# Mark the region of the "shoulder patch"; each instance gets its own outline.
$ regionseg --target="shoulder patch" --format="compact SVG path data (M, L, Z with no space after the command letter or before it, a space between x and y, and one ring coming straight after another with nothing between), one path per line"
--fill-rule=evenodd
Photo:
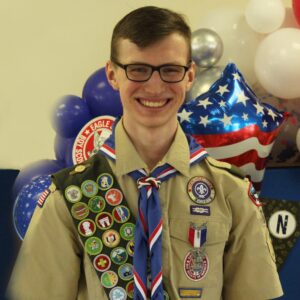
M40 196L37 202L37 205L41 208L42 208L46 200L50 194L51 193L49 188L47 188Z
M243 179L245 178L245 175L243 171L239 168L226 162L219 161L209 156L207 156L206 159L208 162L210 164L218 168L226 170L232 174Z

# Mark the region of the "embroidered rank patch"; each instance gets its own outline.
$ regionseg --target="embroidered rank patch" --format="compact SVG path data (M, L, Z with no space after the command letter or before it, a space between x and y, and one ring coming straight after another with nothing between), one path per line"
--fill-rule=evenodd
M178 289L178 293L180 297L181 298L201 298L202 296L203 289L201 288L180 288Z
M263 205L260 201L257 193L256 192L256 191L252 183L250 182L248 189L248 195L250 199L254 204L255 205L258 207Z
M196 176L191 179L188 183L187 190L188 194L192 201L198 204L208 204L212 202L214 200L215 196L215 191L214 187L211 182L207 179L201 176Z
M208 271L209 265L208 259L207 255L201 252L202 251L198 249L194 249L190 251L189 251L186 256L184 260L184 271L186 275L190 280L195 281L199 281L204 278Z
M193 215L201 215L210 216L210 207L208 206L201 206L191 205L190 208L190 214Z
M37 205L41 208L42 208L46 200L50 194L50 190L48 189L46 189L40 196L37 202Z

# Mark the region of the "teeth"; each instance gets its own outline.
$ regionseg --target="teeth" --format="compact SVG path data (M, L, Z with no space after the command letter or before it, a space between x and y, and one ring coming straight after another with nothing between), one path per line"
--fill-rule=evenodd
M154 101L142 100L140 98L140 103L145 106L150 107L160 107L164 106L167 102L167 100L158 101Z

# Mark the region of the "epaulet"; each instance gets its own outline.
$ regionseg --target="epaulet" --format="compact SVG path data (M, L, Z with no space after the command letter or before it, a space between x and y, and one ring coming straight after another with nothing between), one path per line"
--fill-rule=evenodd
M226 162L219 161L209 156L207 156L206 159L210 165L212 165L218 168L226 170L232 174L243 179L245 178L245 175L243 171L239 168Z

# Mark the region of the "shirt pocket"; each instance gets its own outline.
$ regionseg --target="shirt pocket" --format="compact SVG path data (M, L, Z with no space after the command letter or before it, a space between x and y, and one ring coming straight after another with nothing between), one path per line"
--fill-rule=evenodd
M171 255L170 259L174 271L173 278L178 287L186 285L193 287L213 287L221 293L223 280L223 255L225 246L228 239L230 227L229 224L220 220L203 218L199 217L200 218L186 219L170 219L169 223L170 241L171 244L170 249ZM191 223L200 226L206 223L207 229L206 239L204 251L208 261L208 267L204 276L200 280L196 280L186 275L186 259L191 251L195 249L189 241L188 234Z

